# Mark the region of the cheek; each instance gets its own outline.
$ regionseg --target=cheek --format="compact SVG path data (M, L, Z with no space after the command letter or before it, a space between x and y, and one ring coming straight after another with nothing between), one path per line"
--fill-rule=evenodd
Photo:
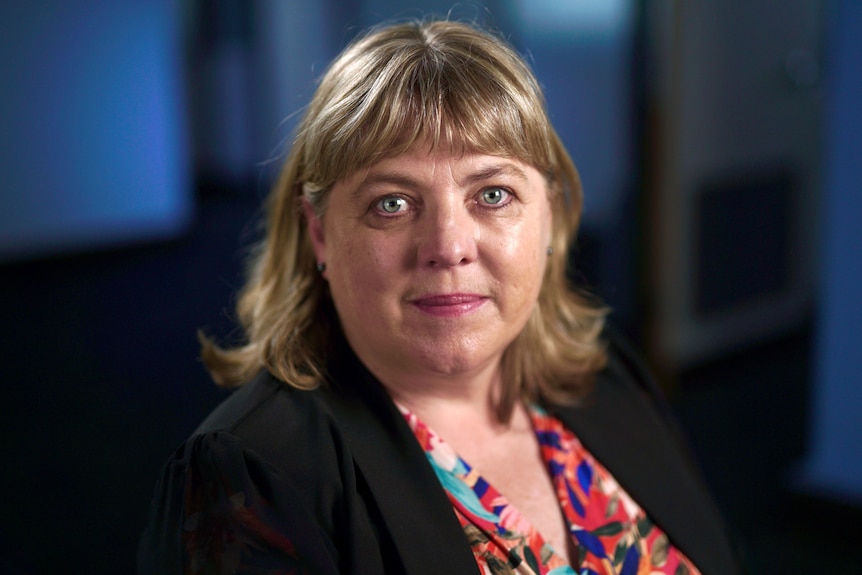
M537 284L541 284L546 257L547 244L545 240L546 234L541 226L534 225L521 227L517 230L511 230L498 236L494 242L495 260L500 280L509 283L510 287L532 293L538 290Z
M513 256L518 258L522 265L529 265L535 262L537 263L543 261L543 258L539 258L536 254L545 254L550 237L548 228L542 220L522 224L517 231L509 234L506 238L507 249Z
M331 245L331 263L328 268L332 270L334 280L344 284L342 288L351 292L377 290L386 282L387 277L394 268L396 256L391 248L391 243L365 234L346 234L337 238L337 242Z

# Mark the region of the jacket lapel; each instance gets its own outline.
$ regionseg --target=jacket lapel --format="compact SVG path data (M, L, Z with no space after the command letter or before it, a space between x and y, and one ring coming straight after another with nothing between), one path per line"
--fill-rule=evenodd
M740 570L733 562L731 548L718 512L711 501L686 448L676 434L672 422L667 420L644 389L644 384L637 381L617 357L611 356L609 365L599 376L594 390L581 406L551 409L573 432L587 448L613 475L617 481L667 535L676 547L686 554L703 573L736 573Z
M374 497L407 573L435 575L442 573L476 573L476 563L451 504L409 427L382 387L352 354L341 354L341 361L335 362L330 371L333 382L324 392L325 399L336 418L352 450L358 470L364 477Z

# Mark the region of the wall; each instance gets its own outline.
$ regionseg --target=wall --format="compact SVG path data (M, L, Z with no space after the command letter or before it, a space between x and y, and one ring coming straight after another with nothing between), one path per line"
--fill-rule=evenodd
M809 455L798 477L801 489L832 498L852 501L862 507L862 358L859 329L862 324L862 300L859 295L862 284L862 225L862 180L859 175L862 161L862 58L862 4L853 0L844 0L834 15L828 62L832 76L826 126L827 131L823 237L818 298L819 314L816 330L815 369L813 378L811 420L809 435Z
M175 236L187 227L193 215L182 77L181 34L182 13L177 3L166 1L136 2L39 0L0 2L0 123L0 260L19 259Z

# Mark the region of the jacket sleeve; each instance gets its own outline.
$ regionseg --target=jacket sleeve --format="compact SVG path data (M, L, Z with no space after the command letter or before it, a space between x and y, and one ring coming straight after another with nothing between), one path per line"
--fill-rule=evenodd
M319 526L290 480L251 451L244 448L240 440L229 432L218 431L194 436L178 449L165 466L158 484L150 512L150 518L138 550L138 569L140 574L223 574L241 572L265 573L332 574L338 573L336 555L332 543Z

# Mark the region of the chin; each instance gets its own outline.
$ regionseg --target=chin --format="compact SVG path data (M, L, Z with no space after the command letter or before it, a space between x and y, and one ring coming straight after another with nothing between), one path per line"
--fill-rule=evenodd
M413 359L417 369L436 376L453 377L470 374L482 369L493 363L499 363L503 353L489 355L482 349L478 350L471 346L457 346L461 349L454 349L450 346L445 346L441 348L438 344L424 349L418 349L419 355Z

